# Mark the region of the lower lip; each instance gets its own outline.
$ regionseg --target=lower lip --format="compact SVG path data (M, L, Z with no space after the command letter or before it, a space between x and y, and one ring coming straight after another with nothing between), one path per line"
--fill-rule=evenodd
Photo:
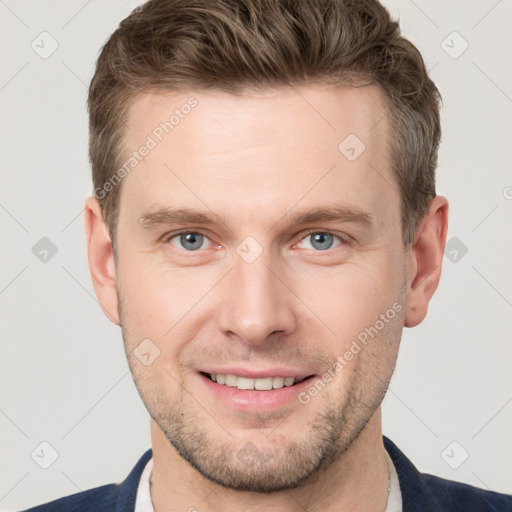
M258 390L241 390L237 388L219 384L214 382L204 375L199 374L200 379L217 400L221 401L226 405L231 408L242 411L248 411L261 410L269 411L279 409L293 402L298 402L298 395L312 385L315 381L317 376L310 377L299 383L292 386L286 386L282 388L262 391Z

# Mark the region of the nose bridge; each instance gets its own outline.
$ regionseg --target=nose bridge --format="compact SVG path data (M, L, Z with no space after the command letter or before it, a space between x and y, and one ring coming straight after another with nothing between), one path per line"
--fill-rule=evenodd
M291 332L295 326L295 318L293 308L293 296L281 280L273 268L271 258L267 252L262 253L254 259L245 256L255 249L251 248L244 254L244 245L241 243L234 257L233 270L225 283L222 292L222 311L220 317L220 327L225 334L235 335L243 342L256 345L264 343L270 334L277 332L282 334Z

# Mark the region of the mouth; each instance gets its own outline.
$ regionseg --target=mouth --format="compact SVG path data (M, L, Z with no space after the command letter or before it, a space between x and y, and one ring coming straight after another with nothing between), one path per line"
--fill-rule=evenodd
M314 377L316 375L311 375L304 377L293 377L289 376L285 377L281 376L271 376L258 378L254 378L229 374L218 374L203 372L199 373L211 381L221 386L225 386L235 388L242 390L267 391L279 389L286 387L292 387Z

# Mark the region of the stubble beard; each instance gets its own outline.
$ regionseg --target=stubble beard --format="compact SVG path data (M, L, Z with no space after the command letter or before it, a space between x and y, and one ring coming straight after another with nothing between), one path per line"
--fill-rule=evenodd
M238 439L229 433L229 425L214 424L215 411L202 410L197 401L191 399L184 403L188 396L187 391L181 391L181 397L173 401L163 386L160 391L151 378L142 371L133 354L136 342L130 334L129 322L123 313L122 303L118 294L122 333L131 372L137 389L151 417L180 456L208 480L228 489L268 494L298 487L316 474L327 469L350 448L380 406L388 388L396 360L396 350L385 354L392 359L387 375L383 378L370 369L374 379L368 383L368 367L373 363L378 366L383 362L372 359L380 354L371 354L365 365L358 365L347 385L344 397L327 400L323 411L318 411L314 420L308 419L309 429L298 442L282 437L286 442L279 445L244 439ZM282 424L294 422L294 414L298 418L295 432L301 429L300 419L302 408L309 406L298 403ZM371 343L383 343L390 347L397 335L394 328ZM273 431L269 429L269 440L280 433L277 422ZM169 375L163 378L162 382L173 377Z
M180 456L208 480L228 489L261 493L272 493L298 487L317 473L327 469L352 445L379 407L387 390L389 379L380 383L379 388L371 393L361 392L359 378L354 378L341 405L330 400L324 410L318 411L307 432L303 433L298 442L282 436L282 443L278 446L271 442L272 438L280 437L278 420L268 431L268 438L260 436L256 439L240 438L231 434L226 420L213 420L211 416L215 417L215 411L196 410L202 407L193 399L186 403L168 400L169 393L155 391L150 380L137 374L133 367L139 362L131 360L130 365L137 389L151 417ZM298 403L282 423L289 429L297 415L295 432L300 431L303 408L309 406ZM189 394L182 391L185 400Z

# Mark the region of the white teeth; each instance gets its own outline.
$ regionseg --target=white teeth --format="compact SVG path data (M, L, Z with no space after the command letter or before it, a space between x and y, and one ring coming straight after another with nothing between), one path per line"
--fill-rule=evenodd
M275 389L279 389L283 387L284 387L284 378L282 377L273 377L272 382L272 387Z
M250 390L254 389L255 385L255 379L242 377L238 377L237 381L236 386L239 389Z
M254 379L254 389L259 390L269 390L273 389L273 379L272 377L268 377L266 378L262 378Z
M292 386L294 384L294 380L296 380L292 377L286 377L284 380L284 386Z
M238 378L234 375L229 374L225 376L225 385L232 387L237 387Z
M236 387L241 390L269 390L292 386L294 383L303 381L302 379L291 377L276 377L254 378L250 378L238 376L231 374L210 374L211 379L218 384L232 387Z

